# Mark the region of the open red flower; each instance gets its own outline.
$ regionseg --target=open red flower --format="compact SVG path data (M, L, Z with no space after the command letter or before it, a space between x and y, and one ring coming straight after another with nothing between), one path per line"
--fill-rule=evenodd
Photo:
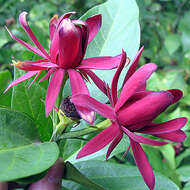
M185 133L180 129L187 123L187 119L182 117L161 123L155 123L152 121L170 105L178 101L182 97L182 93L180 90L174 89L166 91L146 91L146 82L151 75L157 68L155 64L145 64L136 71L138 61L142 52L143 47L138 53L128 71L125 78L119 99L117 96L117 85L120 74L126 62L126 53L123 51L121 62L113 78L111 89L105 86L102 81L98 81L102 90L109 98L112 106L101 103L87 95L76 95L72 97L72 102L78 106L83 106L94 111L107 118L111 119L112 123L110 126L101 132L87 143L80 151L77 156L78 159L98 151L110 143L107 153L106 158L107 159L112 151L117 145L125 133L129 138L130 142L130 146L132 149L136 163L143 178L150 190L153 190L155 185L155 178L152 169L140 144L141 143L149 145L161 146L166 144L169 142L155 140L139 135L139 134L146 134L176 142L184 141L186 137Z
M37 79L42 70L48 70L47 75L40 80L40 82L48 78L52 75L52 77L48 87L46 98L46 115L48 116L52 109L55 103L57 97L61 88L62 82L65 75L67 72L69 77L70 81L72 95L79 94L77 93L90 95L83 78L88 78L87 73L93 74L93 76L97 78L95 74L88 69L109 70L115 68L119 65L120 61L121 55L113 57L109 56L101 57L96 57L84 59L85 54L87 46L95 36L99 30L101 26L101 15L97 15L90 17L85 21L77 20L70 20L69 17L75 12L70 12L63 15L59 18L56 14L50 21L49 26L49 33L51 42L50 49L50 53L49 55L39 42L33 33L28 24L26 20L27 12L22 12L19 17L20 24L24 29L32 41L36 46L36 48L18 38L9 31L11 37L24 46L29 50L36 54L41 56L43 59L35 61L30 61L18 62L14 65L20 69L25 70L29 72L12 82L8 87L6 91L11 87L36 75L32 83ZM86 120L87 122L92 123L94 119L94 113L88 109L81 107L77 107L78 111L82 118Z

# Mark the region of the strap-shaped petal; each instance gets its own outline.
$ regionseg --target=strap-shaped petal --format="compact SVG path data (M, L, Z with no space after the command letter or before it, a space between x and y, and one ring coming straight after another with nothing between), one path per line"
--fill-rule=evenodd
M72 96L72 102L76 105L81 107L85 107L89 109L90 110L92 110L107 118L114 120L116 120L116 116L112 107L102 103L87 95L83 94L77 94L79 95Z
M57 14L53 16L50 21L49 26L49 33L50 39L52 42L55 33L58 22L58 15Z
M177 102L182 98L183 94L183 92L181 90L177 89L172 89L168 90L170 92L170 94L171 92L174 97L172 104L176 103Z
M58 95L61 88L62 83L64 76L64 70L62 69L58 69L53 75L49 84L47 91L45 103L46 112L46 116L48 116L50 112L51 112L53 108Z
M6 26L5 27L6 29L12 38L19 43L25 47L30 51L31 51L36 54L44 58L46 58L46 56L44 56L44 54L38 49L34 47L29 44L18 38L10 32Z
M32 85L37 79L40 75L41 73L41 72L40 70L37 74L28 87L29 89Z
M112 125L105 129L89 141L79 152L77 156L77 159L94 153L100 150L110 143L115 137L115 133L116 135L118 132L118 127L116 123L112 123Z
M143 98L141 99L127 102L121 109L117 112L118 118L120 122L121 123L126 126L131 125L145 121L150 121L154 119L162 112L172 103L173 99L173 97L171 93L167 91L157 91L150 93L149 93Z
M148 64L147 64L141 67L128 79L123 88L121 92L120 97L119 97L115 107L116 111L118 111L120 107L122 107L129 98L135 93L139 91L141 91L144 89L141 87L145 87L146 81L156 69L158 67L154 64L150 64L152 63Z
M187 122L187 119L184 117L180 117L182 118L177 118L172 120L161 123L154 123L146 125L145 127L140 130L138 130L138 132L146 134L149 134L154 135L168 133L173 132L180 129L184 127Z
M160 146L168 144L168 142L166 141L160 141L147 138L136 134L129 131L127 128L123 127L122 128L123 130L126 134L128 136L134 141L138 143L142 143L144 144L156 146Z
M126 82L133 74L136 70L138 65L139 60L143 51L144 47L145 46L141 47L141 49L139 50L132 63L130 66L129 70L128 70L124 80L123 83L123 87Z
M76 95L77 94L84 94L89 95L89 92L87 87L82 77L79 72L73 69L69 69L67 70L68 72L70 81L72 96ZM93 111L87 107L78 105L76 103L76 106L77 110L82 118L86 121L91 124L95 121L94 120L95 115Z
M118 55L114 57L109 56L99 57L95 57L84 59L81 63L77 68L78 69L89 69L104 70L108 70L113 69L119 66L121 58L121 55Z
M112 142L108 149L106 156L106 160L107 160L111 153L121 140L123 136L123 132L119 130L118 129L118 134L117 135Z
M115 105L117 101L117 87L120 74L122 70L125 65L126 61L126 53L123 49L122 51L122 55L121 60L119 66L116 71L113 78L111 87L112 101L113 105L115 106Z
M106 89L105 82L102 81L95 73L90 70L86 69L82 69L82 71L88 75L100 90L106 95L107 95L107 90Z
M28 24L26 20L26 18L27 12L22 12L19 16L19 21L21 25L30 38L39 49L44 55L46 58L50 59L50 57L46 51L43 47L39 42L33 33Z
M177 130L177 131L166 133L154 135L154 136L165 139L175 142L183 142L186 138L186 133L185 135L184 131L180 130Z
M155 185L155 179L153 171L146 156L144 151L140 145L140 144L136 142L131 139L130 138L131 147L133 152L134 158L136 162L138 168L145 182L149 188L151 190L153 190Z
M101 14L97 14L99 15L95 15L91 17L87 18L87 20L85 22L88 24L89 28L89 34L88 43L90 43L96 35L98 32L100 28L102 23L102 19Z
M47 79L51 76L51 74L55 72L57 69L53 68L51 69L50 69L44 77L39 80L39 83Z
M50 62L36 63L31 63L21 62L17 65L16 63L15 65L16 67L22 70L29 71L45 70L47 69L54 68L58 67L59 66Z
M4 92L4 93L10 88L28 79L39 73L41 71L30 71L28 72L15 80L9 84L9 85L5 91Z

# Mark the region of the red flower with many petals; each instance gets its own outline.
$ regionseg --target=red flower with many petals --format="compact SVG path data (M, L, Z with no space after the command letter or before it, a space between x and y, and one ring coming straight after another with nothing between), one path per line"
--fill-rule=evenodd
M25 42L15 36L9 31L11 37L24 46L29 50L36 54L44 58L36 61L31 61L17 62L15 66L23 70L29 71L29 72L12 82L8 87L6 91L11 87L36 75L32 83L37 79L42 70L48 70L46 76L41 79L40 82L48 78L52 75L52 77L48 87L46 98L46 115L48 116L51 111L52 110L61 87L63 79L67 72L70 80L72 96L73 95L80 93L89 95L89 92L87 88L83 78L88 78L88 72L90 77L98 79L96 75L88 69L109 70L115 68L119 65L120 61L121 55L113 57L109 56L101 57L95 57L91 58L83 59L86 51L87 46L95 36L99 30L101 26L101 15L97 15L90 17L85 21L77 20L70 20L69 17L75 12L70 12L61 16L60 18L56 15L52 18L49 24L49 33L51 42L50 49L50 56L46 51L39 42L33 33L28 24L26 20L27 12L22 12L19 17L20 24L24 29L37 48L36 48ZM78 110L81 117L90 123L92 123L94 119L94 112L82 107L77 107Z
M122 138L124 133L129 137L130 143L134 156L137 165L143 178L149 189L153 190L155 185L155 178L152 169L140 144L140 143L159 146L167 144L169 142L154 140L135 133L147 134L172 141L177 142L183 141L186 137L185 133L180 129L187 123L187 119L182 117L161 123L155 123L152 121L170 105L178 101L182 97L182 93L180 90L174 89L166 91L146 91L146 81L157 68L155 64L147 64L141 67L136 72L138 61L142 52L143 48L141 48L134 60L125 77L121 93L119 99L117 96L117 85L120 74L126 62L126 53L123 51L121 62L113 78L111 89L110 89L101 81L99 81L99 88L109 97L112 107L99 102L87 95L76 95L72 97L72 102L78 106L83 106L94 111L107 118L111 119L112 123L110 126L101 132L87 143L80 151L77 156L78 159L98 151L110 143L107 153L106 158L107 159L114 148L115 148Z

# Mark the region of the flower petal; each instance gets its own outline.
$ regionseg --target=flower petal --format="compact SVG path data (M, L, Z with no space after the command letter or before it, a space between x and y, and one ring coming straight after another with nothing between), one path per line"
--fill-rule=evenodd
M73 69L69 69L67 70L68 72L70 81L72 96L76 95L77 94L84 94L89 95L89 92L87 87L82 77L79 72ZM81 107L76 105L77 110L82 118L86 121L91 124L94 122L94 118L95 116L93 111L89 109L84 107L84 106Z
M121 123L126 126L131 125L145 121L152 120L156 117L162 112L172 103L173 99L173 97L170 92L166 91L159 91L157 92L153 92L148 94L148 95L141 99L136 101L130 101L128 102L117 112L118 118L120 122Z
M10 88L28 79L39 73L41 71L32 71L28 72L15 80L9 84L9 85L5 91L4 92L4 93Z
M100 90L106 95L107 95L107 91L105 86L105 82L102 81L95 73L91 71L86 69L82 69L82 71L88 75Z
M126 53L123 49L122 51L122 55L119 66L116 71L112 80L111 90L112 98L112 102L114 106L115 106L115 105L117 101L117 86L120 74L122 70L125 65L126 61Z
M58 28L63 20L68 18L72 15L77 13L74 11L69 12L64 14L59 18L57 28Z
M89 28L89 34L88 43L90 43L96 35L98 32L101 26L102 22L102 18L101 14L97 14L99 15L95 15L91 17L87 18L87 20L85 22L88 24Z
M116 68L120 64L121 56L122 55L118 55L114 57L109 56L99 57L95 57L84 59L79 66L75 67L78 69L89 69L104 70L108 70Z
M39 71L33 80L28 87L29 89L32 85L37 79L41 73L41 71Z
M134 157L135 160L138 168L145 182L149 188L151 190L153 190L155 185L155 179L153 171L145 154L142 148L139 143L137 143L131 139L130 140L132 149Z
M89 32L89 28L86 22L79 20L72 20L72 23L76 25L79 25L80 26L82 41L81 39L82 47L82 54L83 54L80 61L79 61L80 63L85 54L88 43Z
M64 76L64 70L62 69L58 69L53 75L49 84L47 91L45 103L46 113L47 118L49 114L53 108L57 97L61 88L62 83Z
M166 133L154 135L154 136L165 139L176 142L181 142L185 140L186 138L186 134L181 130L177 130L177 131Z
M56 30L56 27L58 23L58 15L57 14L53 16L50 21L49 26L49 33L50 39L52 42L54 34Z
M56 30L55 30L53 38L51 42L50 49L51 61L54 63L56 63L57 59L57 56L59 48L59 32L60 26L63 20L69 18L71 15L77 13L75 12L69 12L67 13L62 15L58 20L57 27L56 25Z
M31 71L41 70L45 70L51 68L55 68L59 66L50 62L36 63L32 64L24 62L20 62L17 66L17 64L15 64L16 67L22 70Z
M166 133L173 132L180 129L185 126L186 122L187 124L187 119L184 117L180 117L182 118L177 118L166 122L160 123L155 123L149 124L145 127L140 130L138 130L138 132L146 134L149 134L154 135Z
M77 159L81 158L88 155L92 154L100 150L110 143L114 138L116 136L114 135L118 133L118 127L116 123L112 123L109 127L105 129L89 141L79 152L77 156Z
M135 72L138 65L139 60L141 55L144 48L144 46L142 46L140 50L139 50L132 63L130 66L129 70L128 70L124 80L123 82L123 86L122 84L123 87L126 82L133 74Z
M129 131L127 128L123 127L122 128L123 130L126 134L128 136L134 141L138 143L142 143L144 144L156 146L160 146L168 144L168 142L166 141L159 141L147 138L136 134Z
M122 107L127 100L135 93L144 89L141 88L144 87L146 83L146 81L156 69L158 67L154 64L150 64L152 63L148 64L147 64L141 67L128 79L123 88L121 92L120 97L119 97L115 107L116 111L118 111L120 107Z
M89 109L90 110L92 110L107 118L115 120L116 118L114 111L112 107L102 103L87 95L83 94L77 94L79 95L72 96L72 102L76 105L81 107L85 107Z
M119 133L114 139L108 149L106 156L106 160L107 160L111 153L121 140L123 136L123 134L120 130Z
M19 43L27 48L27 49L40 56L46 58L46 56L44 56L44 54L38 49L34 47L29 44L18 38L10 32L6 26L5 27L6 29L12 38Z
M176 103L177 102L182 98L183 94L183 92L181 90L177 89L172 89L168 90L170 92L170 94L171 92L174 97L172 104Z
M43 54L44 56L45 57L49 59L50 59L50 57L46 51L43 47L39 42L33 33L28 24L26 20L26 18L27 12L22 12L19 16L19 21L21 25L30 38L39 49Z
M59 65L64 68L73 68L77 66L80 60L83 55L82 50L82 46L81 39L82 41L81 34L82 36L81 32L80 27L75 26L69 19L64 19L61 24L60 26L59 33Z
M44 77L39 80L39 83L47 79L51 76L51 74L55 72L57 69L53 68L51 69L50 69Z

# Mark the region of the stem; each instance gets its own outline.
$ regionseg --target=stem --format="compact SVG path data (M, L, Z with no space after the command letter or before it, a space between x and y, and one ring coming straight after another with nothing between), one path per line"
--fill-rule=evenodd
M68 133L64 133L58 138L61 139L76 138L78 138L85 135L95 132L101 131L110 126L111 122L109 119L107 119L99 123L95 126L88 126L87 128L79 130L67 132Z
M50 141L54 141L56 142L59 138L61 134L62 134L66 127L72 126L77 123L76 122L75 120L72 120L64 115L64 114L60 109L58 112L59 119L59 123L56 125L54 130Z

